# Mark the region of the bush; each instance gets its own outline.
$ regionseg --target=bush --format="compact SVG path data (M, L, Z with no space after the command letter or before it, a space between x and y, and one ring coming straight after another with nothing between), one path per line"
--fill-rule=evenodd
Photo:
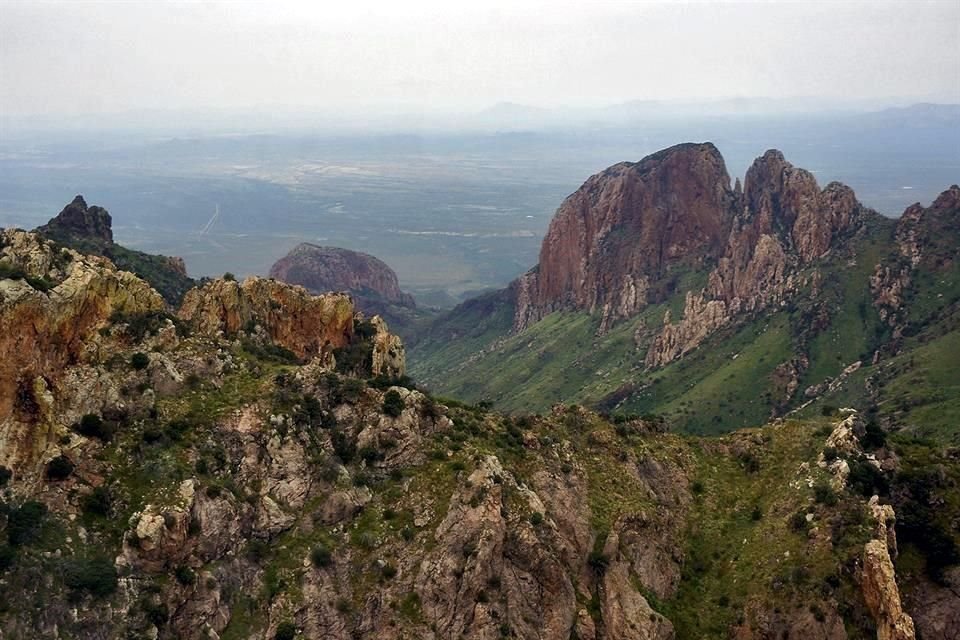
M319 568L329 566L332 562L332 555L329 549L323 545L318 545L312 549L310 557L313 565Z
M45 474L48 479L56 481L63 480L70 476L76 466L63 454L52 459L46 466Z
M12 471L8 468L4 466L0 465L0 488L4 487L8 483L12 476Z
M803 511L798 511L791 515L789 522L790 529L796 532L806 531L808 523L806 517L807 514Z
M114 423L105 421L99 416L95 414L85 414L76 427L76 431L80 434L87 437L97 438L105 442L111 440L116 430Z
M45 505L36 501L27 501L18 507L12 508L7 515L7 535L9 544L13 546L20 546L31 540L40 526L47 511Z
M541 525L544 521L544 515L540 512L533 512L530 516L530 522L535 526Z
M758 521L762 519L763 513L761 508L759 505L755 505L751 512L751 521Z
M609 557L601 550L595 549L588 555L588 564L591 568L599 573L604 572L609 564Z
M839 455L838 450L834 447L828 446L823 449L824 460L829 463L837 459Z
M236 277L233 273L229 272L225 272L222 277L223 280L228 281L236 281Z
M16 550L11 546L3 543L0 547L0 572L4 572L12 566L15 560L16 554Z
M95 596L106 596L116 590L117 584L117 574L113 562L105 558L95 558L83 560L74 560L67 563L64 569L64 579L67 586L78 591L86 591Z
M749 473L757 473L760 469L760 461L754 453L750 452L745 452L739 456L739 460L745 471Z
M175 577L178 583L185 586L194 584L196 580L195 572L189 567L185 565L180 565L175 570Z
M296 627L292 622L286 621L279 624L276 632L274 636L274 640L293 640L296 634Z
M827 481L820 481L815 484L814 489L814 494L816 502L828 506L833 506L837 504L838 499L833 489Z
M404 401L401 395L394 389L390 389L384 396L382 407L383 412L387 415L394 417L400 416L405 407Z
M146 368L149 364L150 360L148 355L142 352L135 352L131 357L130 363L133 369L138 370L142 370Z
M354 439L350 437L347 433L340 429L335 429L331 431L331 438L335 453L342 463L349 464L354 458L356 454L356 443Z
M889 490L889 484L882 472L868 462L861 460L850 460L850 473L848 477L848 487L853 491L865 497L869 497L875 494L880 495L886 495Z
M111 514L112 502L109 491L105 487L101 486L95 488L91 493L83 497L81 501L81 507L85 513L95 516L103 517L107 517Z
M866 424L864 436L861 437L860 442L861 446L866 450L872 451L885 446L886 442L886 433L876 422L872 421Z
M835 415L838 409L834 406L825 404L821 408L821 415L826 417L830 417Z

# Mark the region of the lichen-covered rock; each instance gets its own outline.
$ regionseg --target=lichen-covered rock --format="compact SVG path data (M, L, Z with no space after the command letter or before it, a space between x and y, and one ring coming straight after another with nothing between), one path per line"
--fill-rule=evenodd
M903 611L893 565L890 556L886 540L870 540L865 546L861 582L864 599L876 622L877 630L877 640L915 640L915 631L912 618Z
M25 468L42 456L59 429L63 428L55 405L45 400L45 390L57 391L67 367L79 363L99 362L98 330L106 326L113 315L128 316L162 311L165 306L161 296L133 274L118 270L106 259L81 255L69 249L59 250L36 234L7 229L3 234L0 262L23 270L25 277L35 279L0 280L0 465Z
M373 339L373 347L371 367L374 376L384 376L390 378L399 378L405 374L405 351L403 343L399 337L389 332L386 322L379 316L374 316L371 321L375 328L375 333Z
M289 285L268 279L252 277L241 282L219 279L188 292L178 313L179 317L202 333L234 335L244 328L260 325L274 343L289 350L301 358L311 359L323 352L348 345L353 335L354 308L349 296L342 294L311 295L302 287Z

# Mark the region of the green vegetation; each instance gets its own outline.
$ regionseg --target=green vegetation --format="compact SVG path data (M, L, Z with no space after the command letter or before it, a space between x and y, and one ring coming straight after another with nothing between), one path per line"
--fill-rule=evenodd
M70 560L66 562L63 568L64 581L67 586L75 590L88 592L97 597L104 597L114 592L117 587L117 574L112 561L107 558L91 558Z
M382 405L382 411L387 415L393 417L399 417L404 409L405 407L404 401L401 395L394 389L391 389L385 393Z
M131 357L130 363L132 368L139 371L145 369L149 364L150 360L148 355L144 353L140 352L135 352Z

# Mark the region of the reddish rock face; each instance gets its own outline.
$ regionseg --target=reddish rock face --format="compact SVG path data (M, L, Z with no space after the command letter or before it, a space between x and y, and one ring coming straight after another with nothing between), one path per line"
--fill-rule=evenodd
M414 298L400 290L396 273L376 257L359 252L335 247L324 247L302 242L286 256L275 263L270 269L269 276L287 283L300 285L314 293L323 293L333 291L345 291L357 296L360 308L364 298L379 298L383 301L410 307L414 306Z
M813 175L788 163L779 151L769 150L748 169L742 193L738 182L732 190L722 157L712 143L678 145L652 155L638 163L620 163L593 177L563 203L553 220L542 245L539 265L511 285L516 299L515 330L521 330L553 311L566 308L601 312L601 332L618 319L629 317L672 293L668 271L675 265L712 269L707 286L694 308L709 311L709 318L682 318L691 325L662 343L676 346L654 356L653 361L661 364L696 346L708 333L727 323L733 314L754 310L783 299L795 288L794 276L800 267L820 258L859 227L865 211L848 187L833 182L821 191Z
M668 267L679 262L699 266L719 255L726 241L734 209L735 196L722 157L712 143L679 145L651 155L637 163L620 163L590 178L581 188L565 200L552 221L542 246L538 268L525 276L519 286L521 297L518 306L517 329L521 329L555 309L569 307L601 311L614 318L632 316L647 304L651 286L662 277Z

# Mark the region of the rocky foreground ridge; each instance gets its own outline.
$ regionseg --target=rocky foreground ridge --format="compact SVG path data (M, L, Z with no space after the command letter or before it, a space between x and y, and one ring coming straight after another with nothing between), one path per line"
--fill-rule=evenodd
M404 380L402 346L380 321L355 316L346 296L312 296L300 288L260 279L214 281L190 292L175 315L143 281L102 259L62 249L34 234L6 230L0 237L0 325L4 330L0 347L0 481L4 486L0 519L0 632L6 637L58 638L577 638L594 640L687 638L913 638L915 620L929 639L953 625L951 592L927 580L921 586L945 604L934 614L907 606L915 590L898 588L891 558L897 557L896 516L887 498L868 500L906 463L853 411L810 422L790 421L706 441L667 434L658 420L611 421L575 406L557 406L548 415L508 417L426 396ZM944 467L944 480L924 494L934 502L948 490L954 467Z

